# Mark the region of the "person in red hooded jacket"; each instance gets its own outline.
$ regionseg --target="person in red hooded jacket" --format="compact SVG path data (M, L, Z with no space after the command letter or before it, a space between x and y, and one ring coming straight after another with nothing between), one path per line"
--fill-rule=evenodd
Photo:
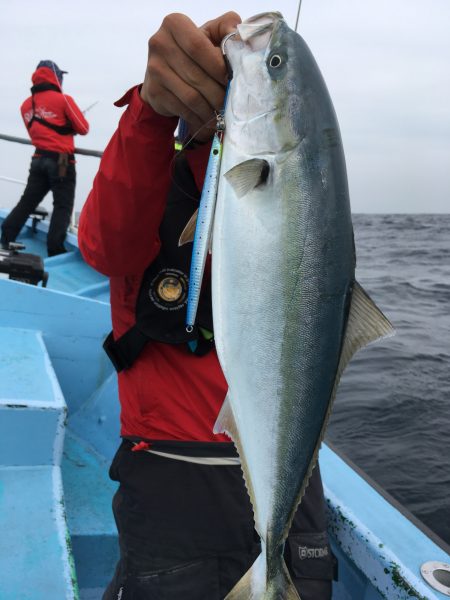
M86 135L89 130L89 125L81 111L71 96L63 94L62 89L63 76L66 71L62 71L53 61L44 60L39 62L32 78L31 96L24 101L20 110L35 150L31 162L27 184L21 199L2 224L1 244L3 248L8 248L10 242L14 242L27 219L51 189L53 196L53 210L47 237L47 248L49 256L65 253L64 241L70 221L74 203L76 176L74 153L74 134Z
M239 16L232 11L198 28L186 15L168 15L149 43L149 57L144 83L129 90L115 105L126 106L118 127L106 149L79 222L79 247L86 261L110 278L113 331L104 345L118 372L122 442L110 467L110 477L120 484L112 503L119 534L120 558L114 575L103 596L103 600L222 600L260 554L260 541L254 529L252 510L234 445L225 434L214 435L213 426L228 389L211 336L213 329L207 273L200 301L199 322L192 339L185 339L186 290L192 246L178 246L179 235L197 206L202 187L214 124L214 112L223 106L227 73L219 42L241 22ZM292 525L285 549L286 564L303 600L330 600L335 564L327 537L324 499L319 470L317 466ZM181 116L195 140L178 153L174 152L174 132Z

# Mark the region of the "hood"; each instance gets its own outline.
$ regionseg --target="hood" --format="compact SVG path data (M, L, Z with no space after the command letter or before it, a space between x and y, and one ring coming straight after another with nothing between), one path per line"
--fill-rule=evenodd
M52 68L46 67L38 67L32 75L32 82L34 86L45 83L55 85L60 89L62 89L61 85L55 73Z

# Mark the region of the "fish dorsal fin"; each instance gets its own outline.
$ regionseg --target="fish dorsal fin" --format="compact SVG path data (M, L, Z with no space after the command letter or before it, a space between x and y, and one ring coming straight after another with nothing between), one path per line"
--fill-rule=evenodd
M189 220L180 236L178 243L179 247L187 243L194 241L195 232L198 213L198 208L193 214Z
M266 181L270 170L270 166L267 160L258 158L253 158L238 164L233 167L224 175L233 188L238 198L242 197L250 191Z
M346 332L339 365L338 380L351 358L358 350L374 341L395 335L395 331L391 323L379 309L356 280L354 284L349 315L347 323Z

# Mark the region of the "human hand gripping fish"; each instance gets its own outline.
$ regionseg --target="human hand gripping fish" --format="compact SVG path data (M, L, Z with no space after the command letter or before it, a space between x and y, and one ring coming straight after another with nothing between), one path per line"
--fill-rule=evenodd
M228 76L220 45L223 38L229 33L233 32L241 19L235 12L229 12L213 20L209 21L199 28L186 16L181 14L173 14L166 16L160 28L149 40L149 49L147 66L143 84L140 92L142 99L161 115L181 117L188 125L190 133L199 141L207 141L214 135L216 121L215 114L222 109Z

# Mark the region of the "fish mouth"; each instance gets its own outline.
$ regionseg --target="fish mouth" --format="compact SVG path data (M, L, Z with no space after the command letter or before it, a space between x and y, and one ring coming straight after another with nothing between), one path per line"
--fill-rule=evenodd
M259 140L263 137L268 137L267 131L272 130L272 124L276 119L276 115L280 109L278 99L267 71L266 59L271 50L273 39L284 20L281 14L277 12L267 12L252 17L237 26L236 30L227 35L222 41L221 47L233 82L230 91L225 119L229 135L244 135L249 140ZM269 144L264 141L264 145Z
M285 20L280 12L269 12L261 13L250 18L237 25L236 30L230 33L224 37L221 43L222 52L230 61L230 54L227 50L227 43L231 38L236 37L236 41L246 44L254 51L258 51L267 47L270 43L273 32L279 22Z
M250 18L237 25L237 30L243 42L249 42L256 37L267 33L271 34L276 25L280 20L284 20L282 14L278 12L267 12L265 13L261 13Z

